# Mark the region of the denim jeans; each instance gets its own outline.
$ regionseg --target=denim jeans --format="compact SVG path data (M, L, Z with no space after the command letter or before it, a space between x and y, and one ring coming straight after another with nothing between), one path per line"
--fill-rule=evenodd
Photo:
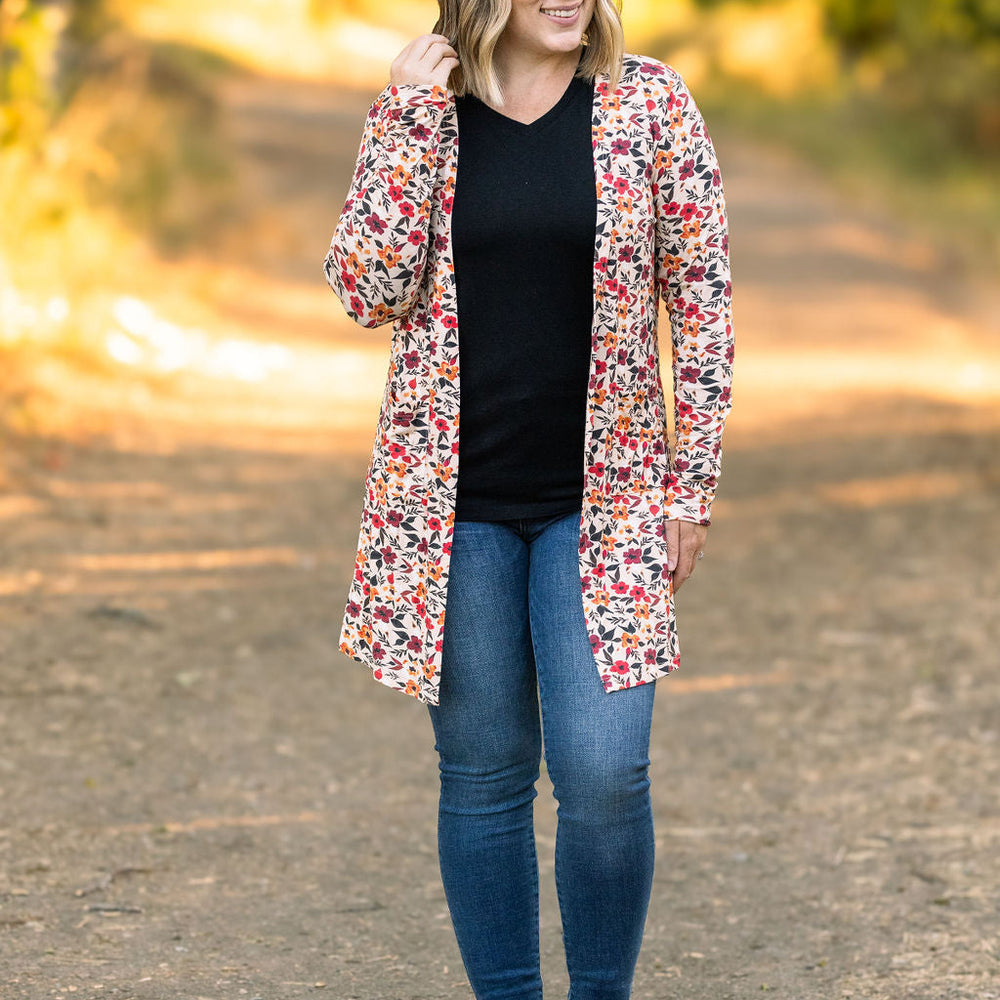
M442 880L460 952L477 1000L541 999L538 908L538 872L533 815L542 749L558 806L554 872L572 1000L628 1000L641 943L653 877L654 837L648 773L648 750L655 682L609 693L602 687L586 629L578 574L578 512L501 521L457 521L454 527L447 601L439 705L429 706L439 759L438 848Z

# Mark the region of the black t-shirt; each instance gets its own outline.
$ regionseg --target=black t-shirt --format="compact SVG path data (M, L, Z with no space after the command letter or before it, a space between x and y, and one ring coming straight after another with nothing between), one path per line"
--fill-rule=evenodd
M593 314L593 264L597 207L591 130L593 82L575 76L557 104L529 125L500 114L471 94L457 97L459 135L457 175L452 220L460 358L460 422L456 520L487 520L569 513L581 507L583 491L586 417Z

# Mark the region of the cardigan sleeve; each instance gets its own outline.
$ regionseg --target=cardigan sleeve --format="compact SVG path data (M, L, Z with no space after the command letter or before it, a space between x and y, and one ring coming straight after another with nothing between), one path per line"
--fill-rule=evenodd
M667 516L708 524L721 466L721 444L724 425L731 407L731 387L734 350L727 210L716 152L699 110L681 75L671 67L664 66L666 84L660 96L660 113L654 125L654 179L656 280L670 318L676 447L667 481Z
M323 264L324 275L350 317L365 327L374 328L406 315L415 300L426 263L433 189L436 170L438 128L451 97L447 89L431 84L389 84L376 97L367 114L350 189Z

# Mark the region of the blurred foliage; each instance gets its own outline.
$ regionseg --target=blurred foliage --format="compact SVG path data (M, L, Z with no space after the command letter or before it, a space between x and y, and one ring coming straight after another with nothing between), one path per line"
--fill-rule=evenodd
M897 111L915 119L939 118L949 138L967 148L995 155L1000 147L1000 0L824 0L827 27L840 46L845 70L863 90L875 91Z
M6 0L0 7L0 213L5 219L1 244L10 267L23 271L30 263L68 267L68 244L85 236L90 246L75 246L77 267L87 271L91 250L108 252L94 222L102 214L125 221L134 233L166 253L180 249L205 233L215 218L224 213L229 172L225 147L219 135L214 76L228 68L222 59L184 46L152 43L128 33L101 0L43 3L38 0ZM111 267L112 253L102 263Z
M436 4L430 4L423 0L397 0L392 4L377 3L372 0L307 0L307 15L315 24L324 24L338 19L351 18L382 26L395 27L430 21L432 25L437 11ZM425 27L417 30L430 31L430 27Z
M745 128L758 139L777 139L805 153L852 197L898 214L929 235L957 268L991 276L1000 264L1000 206L995 181L1000 159L1000 0L690 0L698 14L682 33L659 38L656 53L698 70L695 81L699 102L713 124ZM757 53L756 73L736 71L721 39L746 39L755 29L755 24L782 23L787 34L771 33L770 44ZM815 15L815 40L802 31L797 38L787 33L787 24L810 13ZM780 88L769 85L775 73L789 85Z
M214 52L228 52L248 66L254 50L267 50L258 72L291 71L357 85L367 72L376 81L405 40L431 28L438 8L434 0L274 0L254 5L235 0L1 0L0 13L0 246L17 246L19 263L32 258L63 274L76 273L81 263L58 255L81 241L72 229L83 211L108 211L161 250L176 251L208 241L229 210L228 160L216 102L217 73L235 68ZM757 138L787 140L850 185L877 190L886 203L938 228L949 241L967 245L969 260L1000 254L995 176L1000 146L1000 0L628 0L623 9L629 48L668 60L684 73L713 124L747 125ZM121 22L115 12L152 12L158 25L170 21L173 42L153 41L139 18ZM117 249L90 229L85 263L108 261ZM59 245L31 248L47 231L61 236Z
M836 47L846 88L860 95L875 95L887 111L912 120L914 127L929 127L935 135L976 151L995 156L1000 148L1000 0L814 0L821 14L824 32ZM762 9L775 6L768 0L694 0L700 10L731 14L737 7ZM772 56L779 60L785 54L777 51Z

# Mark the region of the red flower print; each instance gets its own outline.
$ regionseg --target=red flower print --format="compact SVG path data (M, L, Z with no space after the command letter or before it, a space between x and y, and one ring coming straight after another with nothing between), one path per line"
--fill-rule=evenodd
M625 53L621 82L597 81L593 143L597 202L591 366L586 376L588 451L577 551L588 638L605 692L649 682L679 665L664 540L671 518L708 519L720 449L720 430L729 406L733 344L728 237L720 171L700 115L678 71L656 59ZM365 492L360 535L340 644L341 651L372 666L375 677L394 689L436 705L443 643L444 588L456 521L451 504L459 464L458 341L454 256L447 222L456 205L458 127L452 95L443 86L389 86L370 108L351 187L323 271L352 318L368 328L393 320L393 356ZM673 334L673 355L657 352L658 316L662 304Z

